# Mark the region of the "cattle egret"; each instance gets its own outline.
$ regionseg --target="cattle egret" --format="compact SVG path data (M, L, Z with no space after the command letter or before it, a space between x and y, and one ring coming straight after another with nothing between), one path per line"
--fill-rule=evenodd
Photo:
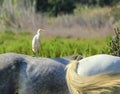
M37 34L33 37L32 42L32 50L35 56L36 55L39 53L40 43L40 32L42 31L46 31L42 29L38 29L37 32Z

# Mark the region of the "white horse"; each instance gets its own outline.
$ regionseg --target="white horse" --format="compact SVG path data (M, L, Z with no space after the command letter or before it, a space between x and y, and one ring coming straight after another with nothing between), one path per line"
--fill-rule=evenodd
M69 63L70 59L71 58L76 59L76 56L71 57L61 58L52 58L34 57L26 55L19 54L13 53L7 53L5 54L0 54L0 94L69 94L65 78L65 66Z
M64 69L66 65L69 61L69 59L59 58L49 58L35 57L24 55L12 53L8 53L4 54L1 54L0 57L0 94L69 94L69 92L66 84L65 75L65 71Z
M71 63L67 65L67 69L66 78L68 87L71 94L120 94L120 57L114 56L103 54L99 55L96 55L84 58L84 59L77 61L71 61Z

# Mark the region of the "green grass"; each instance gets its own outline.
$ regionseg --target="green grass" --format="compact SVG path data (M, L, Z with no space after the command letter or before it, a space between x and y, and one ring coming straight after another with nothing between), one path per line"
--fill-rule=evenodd
M42 39L41 44L40 56L45 57L62 57L66 56L79 54L84 56L88 56L96 54L104 53L108 53L108 48L107 44L110 40L112 38L108 37L103 39L93 39L95 38L87 39L70 39L58 37L54 38L50 38L48 39L46 38ZM10 33L10 31L5 32L7 33L0 33L0 53L13 52L19 53L22 54L33 55L33 53L31 49L31 45L32 37L33 37L32 35L28 33L24 33L24 32L18 34Z

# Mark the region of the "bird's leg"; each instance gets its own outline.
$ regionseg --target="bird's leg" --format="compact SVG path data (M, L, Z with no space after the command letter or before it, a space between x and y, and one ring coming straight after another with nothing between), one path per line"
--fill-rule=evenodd
M39 58L40 55L40 51L38 49L37 54Z
M36 55L35 51L34 53L33 51L33 57L37 56Z
M36 53L36 57L38 57L38 50Z
M42 44L41 47L38 49L40 49L39 52L39 56L42 56L42 50L43 52L42 48Z
M36 53L36 56L39 57L39 49Z

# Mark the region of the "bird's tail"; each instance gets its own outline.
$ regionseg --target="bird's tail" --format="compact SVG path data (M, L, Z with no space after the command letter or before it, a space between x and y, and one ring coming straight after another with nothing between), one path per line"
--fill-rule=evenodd
M106 73L100 74L93 76L82 76L78 75L76 71L78 63L78 61L71 61L71 63L67 65L66 70L67 68L66 73L66 79L69 90L71 93L72 94L120 94L120 74L108 74Z

